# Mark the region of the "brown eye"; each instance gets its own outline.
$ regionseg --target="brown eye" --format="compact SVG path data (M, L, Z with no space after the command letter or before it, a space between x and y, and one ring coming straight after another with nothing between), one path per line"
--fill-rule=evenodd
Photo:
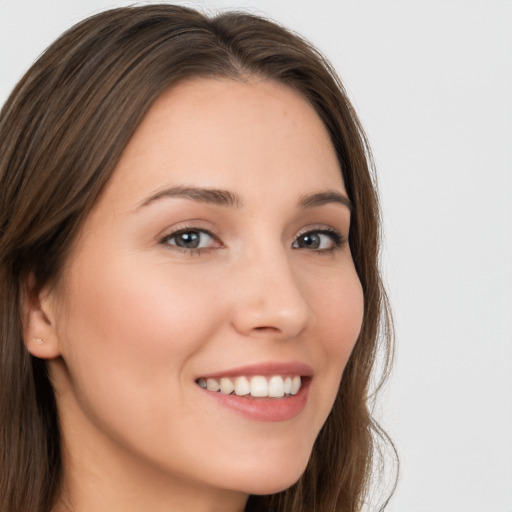
M193 231L187 231L174 236L175 244L179 247L194 249L199 247L201 240L201 236L199 232Z
M296 244L298 248L317 249L321 246L321 239L319 234L315 233L308 233L301 236L296 240Z

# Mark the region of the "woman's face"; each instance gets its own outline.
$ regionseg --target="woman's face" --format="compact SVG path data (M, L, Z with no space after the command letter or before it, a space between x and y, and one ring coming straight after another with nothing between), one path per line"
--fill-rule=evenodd
M60 356L49 362L60 412L68 472L78 465L88 474L118 480L140 471L197 488L264 494L277 492L293 484L304 470L314 442L331 409L346 362L360 331L364 300L348 244L350 210L336 154L320 118L300 95L281 85L266 81L243 83L227 80L196 79L170 89L154 104L126 148L109 183L86 220L65 267L62 281L43 298Z

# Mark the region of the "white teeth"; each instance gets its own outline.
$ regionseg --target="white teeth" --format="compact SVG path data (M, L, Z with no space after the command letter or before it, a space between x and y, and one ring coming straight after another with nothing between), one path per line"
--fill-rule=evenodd
M265 377L260 376L256 376L251 379L250 383L251 391L251 395L255 397L264 397L268 396L268 383Z
M300 389L301 387L301 378L298 376L294 376L292 380L291 393L292 395L296 395Z
M227 378L221 378L220 381L220 392L223 394L229 395L230 394L234 391L235 387L231 379Z
M219 383L216 379L208 378L206 381L206 388L210 391L219 391L220 388Z
M268 387L268 397L283 397L285 393L284 388L284 382L282 376L274 376L269 380Z
M296 395L302 386L302 380L300 376L288 377L283 377L279 375L274 375L269 378L262 376L254 376L249 380L246 376L241 376L234 379L225 377L219 379L209 378L201 378L197 380L197 384L203 388L213 392L220 392L225 395L234 393L239 396L244 396L249 395L260 398L264 397L281 398L287 395Z
M250 393L251 391L250 385L248 379L245 377L239 377L235 379L235 394L239 396L244 396Z

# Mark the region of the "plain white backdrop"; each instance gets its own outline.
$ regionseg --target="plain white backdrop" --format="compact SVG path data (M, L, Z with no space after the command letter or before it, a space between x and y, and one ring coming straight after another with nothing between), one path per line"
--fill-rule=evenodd
M341 76L368 133L377 164L384 221L383 268L395 315L398 350L394 372L382 398L377 412L396 444L401 458L400 484L388 509L393 512L512 512L512 2L508 0L208 0L176 3L212 9L235 7L270 16L309 38L330 58ZM118 0L0 0L0 104L33 61L60 33L84 17L104 9L134 3Z

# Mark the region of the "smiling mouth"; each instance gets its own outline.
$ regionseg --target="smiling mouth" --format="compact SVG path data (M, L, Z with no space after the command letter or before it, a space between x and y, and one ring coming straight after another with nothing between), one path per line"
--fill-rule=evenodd
M224 395L236 395L241 397L268 398L283 398L296 395L300 390L303 384L301 375L292 375L284 376L280 375L264 376L257 375L252 377L240 376L236 377L206 378L200 378L195 381L200 387L209 391L220 393Z

